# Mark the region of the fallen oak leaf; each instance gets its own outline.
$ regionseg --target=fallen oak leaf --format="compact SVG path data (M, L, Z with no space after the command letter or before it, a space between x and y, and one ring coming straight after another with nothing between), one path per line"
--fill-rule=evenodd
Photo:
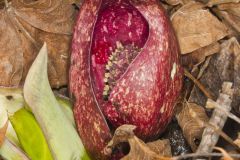
M221 49L219 53L212 56L208 66L202 74L202 76L198 79L205 88L209 90L214 98L214 100L216 100L219 94L218 90L219 91L224 81L229 81L233 82L233 91L234 89L232 107L234 109L235 113L240 113L239 105L240 101L240 48L239 44L236 38L232 37L233 38L223 41L221 45ZM194 87L192 91L188 100L190 102L196 103L204 107L207 100L206 96L197 88L199 87Z
M226 22L236 30L239 32L240 32L240 3L227 3L225 4L221 4L216 7L219 9L219 13Z
M172 156L170 142L168 139L164 139L162 140L158 140L151 142L146 143L147 146L153 151L158 154L162 156L170 157Z
M207 4L207 6L211 7L215 5L222 4L233 3L237 3L240 1L238 0L209 0Z
M179 42L181 51L182 54L186 54L194 51L198 49L209 45L223 38L228 34L228 30L226 26L222 23L214 16L211 14L209 10L205 9L205 5L201 4L202 3L192 1L183 6L176 12L171 16L172 23L178 37Z
M240 16L240 4L238 3L228 3L224 4L220 4L216 7L219 9L223 11L226 11L236 16Z
M180 110L176 113L176 117L180 126L183 131L184 136L189 144L192 150L195 151L196 151L199 144L201 140L202 134L205 127L204 125L199 124L197 120L191 115L193 111L194 112L197 113L198 118L203 122L207 122L208 121L208 117L205 112L204 108L194 103L191 103L185 102L182 107L182 109L178 109Z
M237 139L234 140L234 142L240 149L240 133L238 131L238 135Z
M170 145L168 140L159 140L145 144L145 143L134 135L134 129L136 129L136 126L130 125L122 125L116 129L114 135L112 139L104 149L104 153L107 155L111 155L112 151L115 147L117 145L120 143L125 142L129 142L130 146L130 152L126 156L121 159L124 160L133 160L131 159L138 160L143 160L141 159L148 160L171 160L170 155L171 157L171 150Z
M206 57L207 57L216 53L220 51L220 46L219 42L214 42L216 43L213 43L205 47L200 48L188 54L182 56L183 61L183 65L186 66L188 66L190 68L195 67L201 64L205 61Z
M72 31L72 27L74 22L74 14L75 14L74 10L72 6L68 4L66 0L40 0L32 2L27 2L24 0L12 0L11 5L14 10L15 15L31 25L32 26L46 32L71 35Z
M0 80L0 85L9 86L17 86L20 82L22 77L23 69L23 60L24 62L23 55L23 49L21 46L21 40L18 36L18 33L14 27L11 21L8 17L6 10L0 10L0 36L1 34L0 41L0 57L1 61L0 66L0 74L2 78ZM8 36L3 36L6 32Z
M142 141L135 136L135 137L132 138L128 140L130 145L131 149L129 153L129 154L122 158L122 160L133 160L131 159L140 160L170 160L173 158L169 157L162 156L151 150L150 147L146 146L143 141Z
M0 57L5 58L0 66L0 74L2 78L0 81L0 86L17 86L23 83L29 68L37 54L44 41L48 42L48 47L50 60L48 65L49 69L49 77L52 87L58 87L67 84L67 77L69 54L69 46L71 38L72 27L75 15L75 8L64 0L59 1L57 0L44 0L34 1L12 0L11 3L5 3L6 8L1 10L0 11L4 16L1 16L0 23L5 25L1 25L0 30L1 35L0 40L0 46L5 46L0 48ZM11 30L6 33L6 29Z

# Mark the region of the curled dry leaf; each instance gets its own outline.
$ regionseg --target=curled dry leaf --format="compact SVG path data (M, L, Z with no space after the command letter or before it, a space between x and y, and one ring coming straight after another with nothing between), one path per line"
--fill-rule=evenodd
M182 109L177 112L179 113L176 113L176 117L181 128L182 128L184 136L191 147L191 148L195 152L201 140L202 135L204 128L204 126L200 124L198 120L194 116L193 118L192 113L196 113L197 114L197 118L203 122L207 122L208 121L208 117L205 112L204 108L196 104L192 103L185 102L182 107Z
M174 5L174 6L179 4L183 4L183 1L181 0L165 0L166 3L170 5Z
M204 72L199 80L208 90L210 90L214 97L217 98L219 94L219 91L224 81L228 81L233 82L233 100L231 105L235 112L240 113L239 105L240 103L240 47L238 42L236 38L235 39L234 37L230 39L225 41L221 44L221 50L218 54L214 55L210 61L208 68ZM196 103L200 105L205 106L205 104L207 99L200 90L196 87L195 86L191 93L188 101L191 102Z
M0 57L1 61L0 66L0 74L1 78L0 81L0 85L10 86L19 84L21 80L23 71L23 65L24 61L23 56L23 49L21 46L21 40L22 39L18 38L18 33L14 27L5 10L0 10L0 36L1 34L0 41ZM7 33L7 35L5 36L1 36L5 34Z
M237 139L234 140L234 142L240 149L240 133L238 133L238 135Z
M132 138L128 140L131 148L129 154L122 158L122 160L133 160L131 159L140 160L171 160L171 158L169 157L165 157L161 154L158 154L155 152L142 141L135 136L135 137Z
M74 4L78 7L80 7L83 1L84 0L68 0L70 4Z
M233 3L237 3L240 1L238 0L209 0L207 4L207 6L211 7L215 5L222 4Z
M169 160L172 158L167 158L171 156L171 149L170 145L169 140L158 140L153 142L145 143L134 135L134 132L133 132L136 127L132 125L123 125L119 127L116 130L112 139L104 149L104 153L108 155L111 154L114 147L120 143L125 142L129 142L130 146L130 150L129 154L122 158L122 160L133 160L131 159L138 160L143 160L141 159L148 160Z
M67 77L69 49L69 46L71 38L72 26L74 22L75 12L74 7L65 0L43 0L35 1L13 0L8 4L8 7L0 10L0 52L1 63L0 66L0 76L5 78L1 78L0 83L1 86L17 86L23 83L29 68L37 54L44 41L48 42L48 47L50 60L48 65L49 69L49 76L50 82L53 87L58 87L67 84Z
M189 53L194 51L198 49L209 45L221 39L227 35L228 30L226 26L222 23L206 9L205 9L203 4L197 2L191 1L182 7L176 12L171 17L173 25L177 34L180 46L181 52L183 54Z
M192 52L189 54L183 55L182 57L183 61L183 65L188 66L190 68L192 68L194 66L198 66L198 65L203 63L205 61L206 57L216 53L220 51L220 46L219 42L214 42L216 43L213 43L205 47L198 49L197 50Z
M218 9L220 10L219 12L225 21L230 25L236 30L239 32L240 32L240 3L229 3L225 4L222 4L218 5Z
M48 0L28 1L28 2L24 0L12 0L11 5L12 3L12 8L14 11L15 16L20 18L34 27L47 32L54 33L62 34L66 34L70 35L72 32L72 28L74 21L74 15L73 17L74 12L73 7L70 5L64 0Z

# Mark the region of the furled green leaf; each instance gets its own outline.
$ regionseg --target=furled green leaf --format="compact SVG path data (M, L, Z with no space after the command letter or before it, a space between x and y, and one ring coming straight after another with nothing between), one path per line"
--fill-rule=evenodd
M3 143L3 144L0 149L0 154L2 157L3 158L7 160L30 160L21 149L16 146L10 141L6 138L4 142Z
M52 160L51 152L50 151L47 143L41 129L38 124L34 117L30 112L23 108L19 110L14 114L14 115L10 117L10 120L17 134L19 140L24 150L32 160Z
M55 160L80 160L84 158L87 159L86 152L79 136L78 135L76 130L62 110L52 91L48 80L47 67L47 48L46 44L44 44L37 57L33 63L29 71L25 81L24 88L24 97L27 103L30 107L40 126L45 136L50 148L52 154Z

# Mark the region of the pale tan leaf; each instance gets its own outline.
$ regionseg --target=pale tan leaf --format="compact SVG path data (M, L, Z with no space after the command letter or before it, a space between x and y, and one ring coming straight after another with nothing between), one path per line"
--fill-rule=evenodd
M74 4L79 7L80 7L83 1L84 0L66 0L69 2L67 3Z
M183 132L184 136L191 147L192 151L196 151L197 148L199 143L200 143L202 135L204 129L204 125L201 125L197 119L197 118L200 120L202 122L208 122L208 117L205 112L204 108L194 103L189 103L187 102L183 104L182 109L177 112L176 115L178 122ZM193 114L197 114L196 117L193 116Z
M173 158L169 157L166 157L160 154L158 154L152 150L142 141L135 136L134 137L128 140L131 148L129 154L122 158L121 160L153 160L170 160Z
M205 47L199 49L188 54L184 55L183 55L182 59L183 57L183 63L185 66L189 66L191 67L196 66L204 62L206 58L206 57L216 53L220 51L220 44L218 42L214 42L216 43L213 43Z
M238 135L237 139L234 140L234 142L240 149L240 133L238 133Z
M240 15L237 15L239 16L233 14L233 13L226 11L222 11L218 12L220 13L224 20L236 30L236 31L240 32Z
M209 3L208 1L207 6L211 7L215 5L222 4L235 3L236 3L240 2L239 0L209 0Z
M0 57L2 62L0 65L0 76L5 78L0 79L0 85L5 86L14 86L23 85L26 76L31 65L44 41L48 42L48 52L49 56L48 71L51 86L57 88L64 85L67 85L68 81L69 52L73 22L75 14L74 7L65 0L57 1L59 0L42 0L36 1L15 0L8 4L8 9L0 11L8 16L0 16L0 34L1 32L0 41Z
M128 142L130 145L130 150L129 154L122 158L122 160L133 160L131 159L138 160L170 160L171 153L171 149L170 144L168 140L159 140L152 142L146 144L141 140L135 136L133 131L136 127L132 125L123 125L119 127L116 130L112 139L105 148L104 151L105 154L110 155L115 146L122 142Z
M184 3L182 1L182 0L165 0L165 2L171 5L176 5Z
M72 28L74 21L74 14L75 12L73 7L65 0L45 0L31 1L19 0L15 0L11 2L14 9L14 11L17 17L19 17L28 23L36 28L40 29L47 32L65 34L71 34L72 32Z
M165 140L158 140L151 142L146 143L147 146L153 151L157 154L168 157L171 157L172 155L170 143L168 139L163 139Z
M240 18L240 3L227 3L225 4L220 4L216 7L219 7L217 8L223 11L226 11L236 16L239 16Z
M48 72L49 80L51 85L57 88L61 86L66 85L68 81L68 72L69 60L70 56L69 51L71 39L71 36L49 33L39 30L37 30L36 35L36 40L42 44L45 42L48 44L49 59L48 63L48 67L49 71Z
M171 19L179 41L181 52L183 54L189 53L194 51L198 49L209 45L221 39L227 35L228 34L228 30L226 26L222 23L206 9L203 7L205 6L200 3L192 1L182 7L176 12L172 15Z
M219 94L219 90L221 90L221 87L224 81L233 82L233 87L234 91L233 96L232 103L231 105L235 113L240 113L240 107L239 109L240 99L240 46L236 38L232 37L233 38L223 41L222 42L221 47L221 51L212 58L209 63L208 67L207 67L199 80L213 95L214 99L216 100ZM196 103L200 105L205 106L207 99L201 91L196 87L194 87L192 91L188 100L191 102Z
M21 39L19 38L19 34L12 24L11 20L9 19L6 11L4 10L0 10L0 61L1 59L0 68L0 86L17 86L20 82L22 78L23 70L23 60L24 62L23 55L23 49L21 45ZM7 36L3 36L6 34L7 32Z

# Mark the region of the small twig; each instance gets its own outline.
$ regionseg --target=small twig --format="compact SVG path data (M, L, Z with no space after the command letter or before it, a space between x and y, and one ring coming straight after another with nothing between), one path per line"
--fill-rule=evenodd
M189 153L191 154L186 154L178 156L172 158L172 160L177 160L189 158L196 157L220 157L225 156L221 153ZM236 158L240 158L240 154L229 154L231 157Z
M216 108L214 110L210 120L209 119L209 124L215 128L211 127L210 126L206 127L203 133L201 142L198 148L196 153L208 153L212 152L213 148L216 144L219 138L219 134L215 132L217 131L215 130L222 130L223 127L226 121L228 116L223 112L220 110ZM227 111L229 112L231 110L231 106L233 93L233 89L231 89L232 85L232 83L228 82L224 82L222 86L222 94L221 92L216 102L220 105ZM222 134L225 138L226 138L226 134ZM232 141L230 137L230 142Z
M5 6L7 9L9 7L8 0L4 0Z
M220 129L214 126L209 123L205 124L207 126L205 127L210 127L211 128L225 140L234 147L236 147L234 148L240 152L240 149L234 142L231 138L232 137L230 137Z
M227 111L223 108L217 103L214 101L210 99L208 99L206 106L207 108L211 109L216 108L220 110L225 113L228 117L240 124L240 118L239 118L235 115L230 112Z
M184 68L184 72L185 76L192 80L197 87L202 91L207 98L214 99L213 94L202 85L201 82L200 82L193 76L192 75L192 74L185 69Z
M199 125L205 128L207 128L205 127L211 128L224 139L230 144L236 148L236 150L240 151L240 149L229 136L220 129L207 122L202 121L198 116L197 113L192 110L190 110L191 114L192 117L196 120Z

